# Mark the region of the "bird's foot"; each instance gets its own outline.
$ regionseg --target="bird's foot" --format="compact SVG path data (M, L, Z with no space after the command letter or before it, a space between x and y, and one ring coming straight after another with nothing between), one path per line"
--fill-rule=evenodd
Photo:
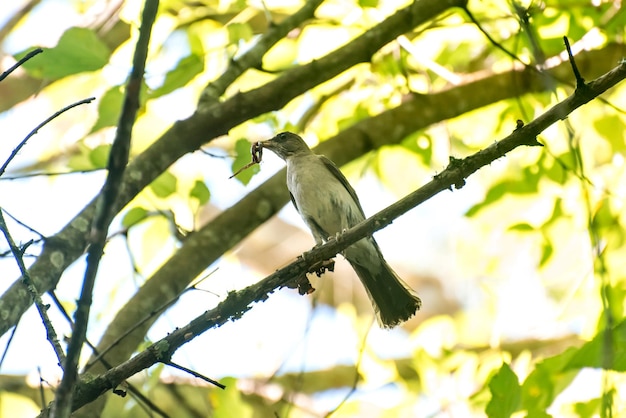
M348 229L344 229L340 232L338 232L333 236L329 236L326 241L327 242L331 241L335 241L339 242L341 240L342 236L347 230Z
M315 290L306 276L306 274L302 274L302 275L289 282L284 285L287 287L293 289L297 288L300 295L310 294L314 292Z
M333 272L334 270L334 263L335 265L334 259L331 259L327 260L323 260L319 262L312 266L309 270L309 272L314 273L315 273L317 277L319 277L327 271Z

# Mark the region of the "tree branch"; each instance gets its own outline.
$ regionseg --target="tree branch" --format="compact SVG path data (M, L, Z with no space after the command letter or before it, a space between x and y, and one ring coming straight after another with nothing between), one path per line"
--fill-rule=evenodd
M333 240L308 252L305 257L301 257L257 283L239 291L229 293L226 299L212 309L195 318L187 325L174 331L128 361L87 382L81 384L78 390L81 396L76 398L72 408L76 409L95 399L106 391L115 388L119 383L133 375L157 363L166 363L180 347L207 330L241 318L256 303L267 300L270 294L292 282L296 278L301 277L320 261L328 260L362 238L368 236L390 224L394 219L442 191L462 187L465 183L465 179L482 167L491 163L516 148L523 145L537 146L536 136L552 124L567 117L574 110L593 99L626 78L626 61L622 61L620 65L606 74L578 89L570 96L527 125L518 127L507 137L480 151L463 159L452 159L448 167L431 181L419 189L342 234L337 240Z
M41 128L63 113L79 105L84 104L91 103L96 97L91 97L71 104L56 112L52 115L42 122L35 128L22 140L3 164L0 168L0 176L2 176L10 163L15 157L31 137L38 133Z
M261 66L263 56L279 41L292 30L314 15L314 13L323 0L307 0L303 7L297 12L287 18L278 25L273 24L267 32L261 36L257 43L238 58L232 60L230 65L222 75L205 87L200 97L198 107L215 105L219 99L230 85L242 74L250 68Z
M89 239L90 243L87 254L87 264L80 297L78 301L73 330L64 365L64 373L53 403L51 416L55 418L64 418L69 416L76 382L78 375L78 362L83 345L85 341L96 276L106 241L108 228L112 219L117 212L115 208L124 172L128 162L132 130L139 107L139 98L152 28L158 10L159 0L146 0L144 7L139 35L133 59L133 66L126 87L125 98L115 138L110 152L107 169L108 175L102 190L98 197L98 204Z
M47 313L48 306L43 303L39 291L35 286L23 261L23 254L28 244L22 248L18 248L13 239L9 231L5 221L2 209L0 207L0 229L3 233L10 248L12 254L17 263L22 275L22 282L28 293L34 302L41 318L45 329L47 338L51 345L57 357L58 363L62 368L65 359L65 355L60 344L57 334Z

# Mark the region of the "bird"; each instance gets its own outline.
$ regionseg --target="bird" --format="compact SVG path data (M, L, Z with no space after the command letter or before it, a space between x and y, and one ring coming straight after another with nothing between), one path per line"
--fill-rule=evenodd
M292 202L311 232L318 246L324 243L366 219L361 204L355 191L338 167L329 158L314 153L300 136L291 132L281 132L269 140L261 141L261 147L269 149L286 162L287 170L286 181ZM370 236L362 239L345 249L342 254L355 271L366 290L374 308L379 325L384 328L392 328L409 319L421 308L421 301L417 294L404 283L384 259L380 249L374 238Z

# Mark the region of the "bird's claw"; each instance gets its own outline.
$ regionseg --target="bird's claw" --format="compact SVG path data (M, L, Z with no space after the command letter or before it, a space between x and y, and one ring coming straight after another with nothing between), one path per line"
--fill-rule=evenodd
M285 284L285 286L292 289L297 288L300 295L310 294L314 292L315 290L306 276L306 274L302 274L302 275L289 282Z

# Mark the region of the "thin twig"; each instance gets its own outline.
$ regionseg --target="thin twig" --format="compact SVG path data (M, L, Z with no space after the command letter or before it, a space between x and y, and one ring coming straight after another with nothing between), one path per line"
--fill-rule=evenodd
M39 129L40 129L48 123L63 113L79 105L89 103L96 99L93 97L84 99L69 105L62 109L56 112L51 116L42 122L25 137L12 152L10 156L0 168L0 177L4 173L8 165L19 152L29 139L37 133Z
M9 348L14 337L18 326L19 326L19 321L18 323L12 330L4 350L1 357L0 358L0 369L2 369L2 366L6 357L8 353Z
M258 39L255 45L240 56L232 60L228 68L220 77L209 84L203 89L199 103L213 103L221 97L229 86L242 74L247 70L261 65L263 57L272 46L282 39L292 30L314 15L315 10L321 4L323 0L308 0L298 11L285 19L279 24L271 24L269 30Z
M41 405L45 405L47 404L45 394L44 387L44 383L46 383L46 382L43 378L40 367L37 368L39 379L39 390Z
M35 240L34 242L37 242L45 239L45 236L36 230L25 223L21 221L10 213L5 209L3 209L4 213L8 216L15 222L29 231L38 236L39 236L39 240Z
M56 333L47 313L48 306L44 305L39 293L36 288L24 263L23 258L23 253L25 249L17 247L9 231L4 218L2 209L0 207L0 227L8 243L12 253L17 263L22 275L22 281L28 292L33 299L46 330L46 335L48 340L52 346L57 358L59 366L63 368L65 357Z
M10 74L20 66L27 61L38 54L43 52L43 49L39 48L36 49L30 52L10 68L4 72L0 75L0 82L2 81Z
M85 340L97 270L103 253L108 229L113 216L122 178L128 161L132 130L139 107L139 98L152 28L158 10L159 0L147 0L144 6L140 31L133 59L133 67L126 88L125 98L116 134L110 153L107 167L108 175L99 197L99 202L91 228L86 270L75 316L74 330L69 345L64 375L58 388L52 408L52 417L57 418L67 418L71 412L74 388L78 375L78 359Z
M7 181L18 180L36 177L47 177L62 176L76 174L83 174L95 172L104 170L104 168L93 168L91 169L77 170L73 171L51 172L32 172L11 176L5 176L1 178L0 177L0 181Z
M573 72L576 80L576 88L581 88L585 86L585 80L581 75L577 67L570 45L568 38L565 35L563 38L564 42L567 52L569 61L572 67Z
M193 376L205 381L222 389L226 389L226 386L218 382L199 373L185 367L177 364L171 361L167 361L163 363L172 367L192 375Z

